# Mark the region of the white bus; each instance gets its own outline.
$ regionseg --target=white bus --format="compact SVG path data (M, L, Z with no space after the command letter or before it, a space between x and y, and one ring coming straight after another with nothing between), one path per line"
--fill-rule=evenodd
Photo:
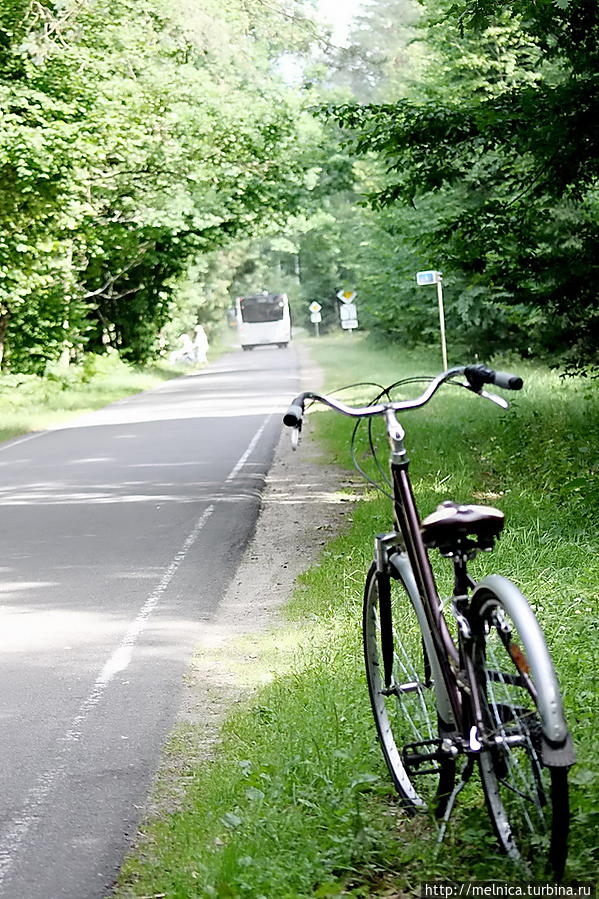
M243 350L252 350L255 346L268 345L276 345L280 348L286 348L291 339L291 325L288 298L286 294L270 293L264 291L254 295L236 298L236 310L239 338Z

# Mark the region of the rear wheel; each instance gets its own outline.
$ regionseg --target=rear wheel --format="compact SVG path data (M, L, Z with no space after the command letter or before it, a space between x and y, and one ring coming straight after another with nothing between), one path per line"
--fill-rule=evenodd
M373 564L367 576L363 613L363 635L366 670L371 703L382 751L395 786L408 810L431 807L439 818L442 814L455 777L455 763L449 757L416 762L414 756L439 753L440 736L435 687L418 617L409 594L401 580L384 576L390 585L390 620L385 608L384 587ZM383 644L389 629L392 636L392 654L388 649L390 676L386 687ZM381 607L383 623L381 628Z
M562 876L566 860L569 825L569 811L567 773L573 756L569 742L563 751L562 765L551 765L546 762L559 756L560 750L552 751L543 740L542 719L538 705L539 697L556 695L556 682L551 662L540 631L532 635L525 626L518 628L500 595L484 590L477 596L474 619L474 658L480 681L479 687L488 730L487 741L497 740L495 747L484 749L479 756L479 768L488 810L501 847L513 860L522 862L537 875L549 870L557 879ZM548 679L542 672L551 672Z

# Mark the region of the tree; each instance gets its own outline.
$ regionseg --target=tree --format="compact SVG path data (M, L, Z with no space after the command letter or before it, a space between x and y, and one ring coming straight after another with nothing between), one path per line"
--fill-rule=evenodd
M133 361L145 361L156 349L160 330L168 318L175 291L196 257L255 229L263 218L297 205L301 191L303 156L296 144L296 102L273 70L273 59L289 41L301 17L301 4L286 8L236 0L207 0L200 9L186 0L100 0L90 5L70 0L31 5L14 1L2 10L0 21L0 107L5 116L0 131L0 266L4 272L0 312L7 349L5 363L16 369L42 371L48 359L112 344Z
M493 4L483 1L436 5L426 33L433 61L418 99L405 99L393 104L359 106L348 104L332 114L353 135L357 151L378 156L385 162L390 176L372 200L377 207L414 203L422 212L422 233L414 246L439 258L439 264L485 294L492 307L503 314L510 338L518 340L520 349L545 347L554 351L566 342L582 355L598 354L599 342L596 302L598 218L596 197L599 160L598 94L595 88L599 30L598 5L587 0ZM439 196L445 210L431 219L426 216L427 197Z

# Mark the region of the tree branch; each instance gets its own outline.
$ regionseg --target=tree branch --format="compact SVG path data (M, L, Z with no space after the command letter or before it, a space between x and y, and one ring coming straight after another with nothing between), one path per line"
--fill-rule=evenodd
M141 258L147 251L152 246L152 242L148 242L141 248L139 253L125 266L118 272L109 278L103 286L93 291L86 293L83 298L86 300L104 293L117 282L116 281L137 264Z

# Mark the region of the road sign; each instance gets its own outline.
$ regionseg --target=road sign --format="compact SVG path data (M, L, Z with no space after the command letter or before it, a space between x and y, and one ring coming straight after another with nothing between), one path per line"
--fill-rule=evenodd
M314 301L309 305L309 309L311 313L318 313L320 312L322 308L320 304L315 301Z
M419 286L432 285L441 282L442 276L442 272L432 271L425 271L417 272L416 277L418 287Z
M314 323L319 323L322 321L322 317L320 312L318 311L312 311L310 317L311 322Z
M340 290L337 294L337 298L344 303L352 303L356 296L356 291L346 290L347 291Z
M357 310L356 305L352 303L344 303L339 309L341 324L342 328L350 331L358 327Z
M351 303L346 303L339 308L340 316L342 322L353 319L357 319L357 309L355 304Z

